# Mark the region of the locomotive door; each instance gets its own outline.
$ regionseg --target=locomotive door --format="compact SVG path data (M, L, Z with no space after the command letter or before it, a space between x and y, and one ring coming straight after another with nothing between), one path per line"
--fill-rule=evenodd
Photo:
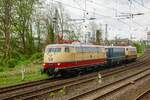
M75 60L77 67L79 64L79 62L83 60L83 51L81 46L75 46L75 53L73 54L75 54L74 58L75 56Z

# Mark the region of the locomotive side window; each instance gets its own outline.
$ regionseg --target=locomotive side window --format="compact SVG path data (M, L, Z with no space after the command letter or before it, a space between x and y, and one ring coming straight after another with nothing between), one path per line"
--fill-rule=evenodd
M61 48L55 48L55 52L61 52Z
M70 52L69 47L66 47L65 50L65 52Z
M50 53L61 52L61 48L48 48L47 51L47 53Z

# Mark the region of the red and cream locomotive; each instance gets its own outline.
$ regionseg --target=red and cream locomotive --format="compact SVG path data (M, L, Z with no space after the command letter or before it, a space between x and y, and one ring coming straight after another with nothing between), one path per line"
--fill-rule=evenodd
M95 45L82 45L64 44L55 44L53 45L49 45L47 46L45 51L44 58L43 71L48 73L49 74L53 74L66 71L75 69L80 68L84 68L88 66L86 65L101 65L106 63L106 55L105 48L101 46Z

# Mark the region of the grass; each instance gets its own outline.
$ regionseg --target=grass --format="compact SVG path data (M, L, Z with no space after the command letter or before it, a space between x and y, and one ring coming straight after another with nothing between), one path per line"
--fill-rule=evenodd
M137 57L139 57L143 55L143 53L137 53Z
M13 85L19 84L22 83L31 81L35 80L44 79L42 78L47 78L47 75L45 74L41 74L40 69L41 69L41 65L37 65L31 64L27 66L24 66L25 72L25 76L24 80L22 80L22 76L21 69L23 68L18 66L14 68L5 68L5 69L1 67L0 68L0 87L8 86Z

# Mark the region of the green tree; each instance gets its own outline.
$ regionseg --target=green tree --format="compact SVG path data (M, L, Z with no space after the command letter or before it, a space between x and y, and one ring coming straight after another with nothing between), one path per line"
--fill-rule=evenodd
M34 10L34 6L37 2L37 0L20 0L16 1L16 11L15 22L16 20L15 24L16 32L21 39L22 44L21 42L22 47L21 45L22 51L23 53L27 53L29 54L33 52L34 48L33 39L34 41L32 31L32 14Z
M96 44L99 45L101 44L102 36L102 31L100 30L96 30Z
M14 62L16 60L12 60L18 58L15 56L20 56L17 54L21 54L25 55L27 54L29 55L33 53L34 51L34 38L32 30L33 30L32 25L33 24L32 19L33 12L35 7L33 6L37 4L38 0L0 0L0 39L1 37L0 44L0 55L2 59L1 58L0 62L5 62L5 63L9 62L11 64L12 61Z
M50 24L47 25L48 33L48 42L51 44L55 43L54 42L54 33L53 26Z
M4 55L3 54L3 58L8 59L10 58L11 50L11 34L12 20L12 12L13 4L13 0L1 0L0 3L0 33L2 34L0 34L2 38L4 38L3 44L2 45L3 49L2 50L4 51L2 51Z
M141 44L137 42L133 42L132 46L136 47L137 51L137 53L142 53L142 45Z

